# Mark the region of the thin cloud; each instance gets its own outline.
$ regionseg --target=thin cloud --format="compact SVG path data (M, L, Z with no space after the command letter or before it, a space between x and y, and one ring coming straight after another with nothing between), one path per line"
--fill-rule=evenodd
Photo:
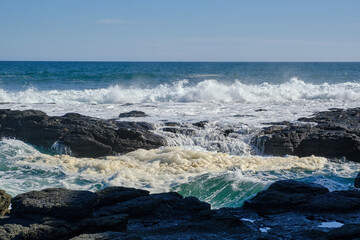
M109 24L107 25L114 24L128 24L131 22L120 19L112 19L108 18L110 19L101 19L96 21L96 23L101 24Z

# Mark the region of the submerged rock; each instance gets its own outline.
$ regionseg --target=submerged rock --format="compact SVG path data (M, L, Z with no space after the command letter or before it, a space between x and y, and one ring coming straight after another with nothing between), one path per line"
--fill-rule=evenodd
M313 123L318 123L315 125L313 124L272 126L264 129L252 140L253 144L262 150L264 154L271 155L281 156L289 154L302 157L313 155L327 157L335 157L340 158L345 157L353 161L360 161L360 107L346 110L337 109L330 111L316 113L313 118L300 118L299 121Z
M152 126L147 123L117 122L112 120L104 120L81 115L74 113L69 113L59 117L51 117L40 111L32 110L19 111L15 110L2 109L0 112L0 136L20 139L28 143L50 149L51 147L55 148L59 151L64 151L63 153L72 155L76 157L98 157L120 153L125 153L139 149L151 149L166 145L166 139L151 132Z
M144 117L148 116L148 115L141 111L132 111L128 112L120 113L118 117L120 118L135 117Z

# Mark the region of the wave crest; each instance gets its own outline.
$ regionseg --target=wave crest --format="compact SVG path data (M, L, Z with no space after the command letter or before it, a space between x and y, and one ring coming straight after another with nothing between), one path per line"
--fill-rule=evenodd
M244 84L237 80L230 84L226 84L215 80L205 80L194 85L192 85L186 80L179 81L172 84L164 84L151 88L144 89L117 85L99 89L71 90L59 90L39 91L33 88L17 92L10 92L0 89L0 102L23 103L56 103L60 104L77 103L102 104L163 102L235 102L248 103L303 100L328 99L360 100L360 83L355 82L351 82L332 84L325 83L316 85L317 84L307 83L297 78L292 78L287 82L280 84L263 83L258 85Z

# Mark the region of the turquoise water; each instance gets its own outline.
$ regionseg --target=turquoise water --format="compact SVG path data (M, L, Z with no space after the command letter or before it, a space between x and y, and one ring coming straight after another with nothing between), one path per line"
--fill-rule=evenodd
M210 203L215 207L228 207L239 206L247 199L277 180L292 179L323 184L333 190L352 188L353 180L360 168L359 164L340 159L322 159L300 160L265 158L250 145L250 140L267 122L287 120L291 121L334 107L346 108L360 106L360 63L256 63L136 62L0 62L0 108L20 109L39 109L50 115L61 115L70 111L105 119L116 118L120 112L139 110L146 112L150 117L121 119L131 121L146 121L155 124L155 132L167 138L170 145L178 148L168 148L116 157L99 159L81 159L54 156L56 153L12 139L1 139L0 144L0 187L14 196L20 193L48 187L63 187L78 189L96 190L113 185L143 188L153 192L176 191L185 196L195 196ZM204 129L196 130L195 134L189 136L162 132L165 121L179 122L188 128L193 128L192 122L209 121ZM241 159L250 156L257 156L256 161ZM150 161L142 156L151 156ZM230 134L223 134L230 129Z

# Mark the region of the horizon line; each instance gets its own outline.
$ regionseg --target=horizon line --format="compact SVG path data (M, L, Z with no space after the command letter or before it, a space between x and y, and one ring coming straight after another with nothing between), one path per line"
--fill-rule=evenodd
M122 63L128 62L135 63L167 63L171 62L176 63L360 63L360 60L356 61L338 60L340 61L323 61L319 60L307 61L217 61L191 60L0 60L0 62L87 62L102 63L100 62L117 63L115 62Z

